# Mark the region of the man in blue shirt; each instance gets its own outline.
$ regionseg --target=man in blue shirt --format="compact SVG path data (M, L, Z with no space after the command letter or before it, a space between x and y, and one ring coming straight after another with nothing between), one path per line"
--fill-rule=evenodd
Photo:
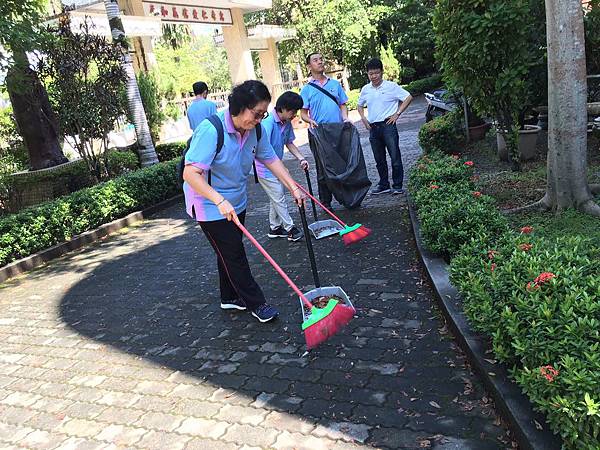
M278 98L274 109L262 123L265 132L278 158L283 160L284 146L295 156L303 170L307 170L309 166L306 160L293 142L295 137L291 121L296 116L298 111L303 105L303 100L299 95L290 91L286 91ZM263 164L257 159L255 164L258 180L270 200L270 209L269 218L270 226L268 234L268 238L285 238L293 242L300 240L303 234L295 225L287 209L284 187L274 174Z
M323 57L320 53L310 53L305 60L311 75L308 82L302 89L300 94L304 102L300 117L313 128L323 123L339 123L348 120L348 110L346 104L348 98L341 85L338 81L330 78L324 74L325 68ZM319 193L319 198L326 207L331 207L332 194L326 184L323 170L317 162L317 170ZM315 155L314 145L310 131L309 133L309 145Z
M199 81L193 84L193 90L196 97L195 99L189 107L187 111L187 115L190 127L193 132L196 128L203 120L217 112L216 104L210 101L206 100L208 93L208 88L207 84L201 81Z

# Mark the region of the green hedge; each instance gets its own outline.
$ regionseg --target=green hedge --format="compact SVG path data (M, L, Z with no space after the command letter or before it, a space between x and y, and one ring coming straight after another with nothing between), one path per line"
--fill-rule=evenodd
M348 100L346 104L348 110L355 110L357 109L358 101L360 93L360 89L353 89L355 90L351 90L348 94Z
M421 128L418 135L419 143L425 153L436 152L455 153L459 153L460 149L466 144L466 140L464 132L464 125L462 115L462 110L456 109L425 124Z
M429 77L413 81L405 86L404 87L412 96L416 96L424 94L426 92L431 92L439 88L443 85L442 76L439 74L435 74Z
M600 449L600 282L600 239L577 236L550 238L536 236L535 229L510 229L490 198L475 191L469 166L463 161L438 153L433 153L420 159L410 175L410 188L422 225L425 244L431 249L452 257L450 264L451 280L461 293L465 312L475 329L486 334L491 338L496 358L512 368L511 374L536 407L545 414L554 431L561 435L567 449Z
M65 197L0 218L0 266L4 265L67 240L74 236L126 215L130 212L150 206L175 195L180 191L176 170L177 159L129 173L104 183L80 190Z
M172 160L181 156L186 146L186 142L178 142L176 143L160 144L155 146L155 150L158 158L160 162L164 162Z

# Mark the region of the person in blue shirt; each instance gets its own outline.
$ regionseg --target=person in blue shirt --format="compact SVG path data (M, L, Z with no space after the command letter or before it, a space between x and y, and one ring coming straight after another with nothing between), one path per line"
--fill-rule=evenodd
M271 97L267 87L259 81L249 80L233 88L229 98L229 108L216 116L221 120L224 132L222 149L217 153L218 132L209 120L205 120L197 127L192 136L189 149L185 155L184 180L183 188L187 212L200 226L217 255L221 301L221 308L225 310L248 310L261 322L267 322L278 316L278 310L267 303L264 294L252 275L242 241L242 233L233 221L244 223L247 204L247 178L255 158L263 163L282 183L290 191L296 203L304 205L304 196L273 149L266 132L262 131L261 140L257 139L256 126L268 115L267 110Z
M323 123L339 123L348 120L348 110L346 105L348 98L342 86L337 80L327 77L324 72L325 68L323 57L320 53L311 53L306 58L306 63L311 75L308 82L302 89L300 94L303 100L303 107L301 111L301 117L312 129ZM324 170L317 162L316 166L317 170L319 198L326 207L331 208L332 194L325 182ZM314 156L315 152L314 142L309 129L309 146Z
M199 81L193 84L193 90L195 98L191 105L188 107L187 116L191 130L194 131L196 128L203 120L217 112L216 104L206 99L208 94L208 88L207 84L201 81Z
M284 152L284 145L295 156L303 170L307 170L309 165L293 142L295 137L291 121L297 114L303 103L301 96L291 91L286 91L278 98L274 109L262 123L263 127L278 158L282 160ZM258 180L270 200L270 209L269 218L270 226L268 234L268 238L286 238L290 241L298 241L303 237L303 233L296 227L287 209L284 188L280 181L258 159L255 163Z

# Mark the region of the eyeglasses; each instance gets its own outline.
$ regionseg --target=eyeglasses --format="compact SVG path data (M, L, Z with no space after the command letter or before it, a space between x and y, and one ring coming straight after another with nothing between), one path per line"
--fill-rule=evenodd
M262 120L266 119L269 115L270 114L266 111L262 113L260 112L255 111L254 109L250 109L250 110L253 114L255 119L258 120Z

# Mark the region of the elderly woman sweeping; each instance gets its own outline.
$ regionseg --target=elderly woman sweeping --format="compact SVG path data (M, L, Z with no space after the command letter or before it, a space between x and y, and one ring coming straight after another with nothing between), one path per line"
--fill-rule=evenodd
M187 213L197 221L216 253L218 268L222 310L250 311L253 316L261 322L267 322L277 317L278 310L267 303L261 288L253 278L242 241L242 233L234 222L244 223L247 204L247 175L251 172L254 159L259 160L273 173L290 192L297 204L303 204L304 196L273 149L267 136L262 131L260 123L268 115L267 110L271 97L267 87L259 81L249 80L235 87L229 97L228 109L202 122L194 131L189 150L185 155L184 180L184 190Z

